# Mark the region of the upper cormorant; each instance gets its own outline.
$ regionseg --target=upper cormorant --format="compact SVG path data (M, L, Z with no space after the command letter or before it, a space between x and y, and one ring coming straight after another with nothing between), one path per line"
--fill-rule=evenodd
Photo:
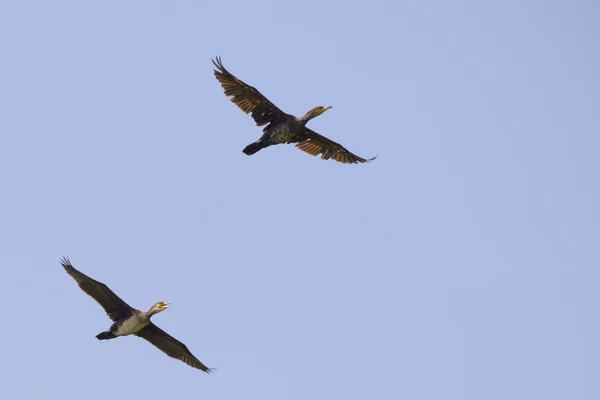
M193 367L209 373L215 370L207 367L194 356L185 345L162 330L149 320L155 314L163 311L169 307L170 303L166 302L158 302L146 313L131 307L114 293L106 285L87 276L74 268L68 258L62 258L61 264L70 276L74 278L81 289L100 304L114 323L109 330L102 332L96 336L99 340L112 339L120 336L124 336L133 334L146 340L171 357L178 359Z
M212 62L218 70L213 71L224 90L226 96L231 96L231 101L246 113L250 113L258 126L268 125L263 129L263 135L259 140L247 146L243 151L246 155L251 155L268 146L285 143L299 143L295 146L305 152L314 156L322 154L321 158L326 160L331 158L342 163L362 163L371 161L377 158L365 159L350 152L339 144L322 136L306 127L306 123L311 119L320 115L332 107L318 106L309 111L304 117L298 118L282 111L265 97L255 88L243 82L226 70L219 56Z

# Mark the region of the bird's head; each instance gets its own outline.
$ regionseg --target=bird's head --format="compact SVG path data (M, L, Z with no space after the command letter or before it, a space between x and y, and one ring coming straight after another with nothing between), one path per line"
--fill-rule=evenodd
M326 106L328 107L322 106L317 106L310 110L302 119L302 120L307 121L318 116L322 114L329 109L333 107L329 106Z
M153 306L152 307L149 312L152 314L155 314L163 311L170 307L170 304L172 304L168 302L164 302L160 301L162 302L158 302Z

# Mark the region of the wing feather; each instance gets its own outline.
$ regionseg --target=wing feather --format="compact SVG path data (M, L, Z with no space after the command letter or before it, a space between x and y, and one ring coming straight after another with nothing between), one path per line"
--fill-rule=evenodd
M61 264L69 275L75 280L81 289L99 303L104 309L111 320L115 321L131 316L133 309L104 284L91 278L74 268L68 258L63 257Z
M315 156L322 154L321 159L327 160L331 158L338 162L350 164L359 163L367 163L377 158L375 157L368 159L363 158L352 153L339 144L305 127L298 137L298 143L296 147L309 154Z
M239 107L246 114L250 113L258 126L262 126L271 123L276 123L287 115L270 101L255 88L238 79L225 68L222 63L220 57L216 57L216 60L211 60L217 69L214 72L216 78L223 88L226 96L231 97L231 101Z
M192 367L208 373L215 371L215 369L207 367L195 357L185 345L161 329L151 322L145 327L135 334L146 340L169 356L182 361Z

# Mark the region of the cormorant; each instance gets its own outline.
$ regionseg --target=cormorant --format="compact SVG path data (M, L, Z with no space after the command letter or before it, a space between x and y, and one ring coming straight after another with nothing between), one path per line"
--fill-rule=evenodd
M285 113L272 103L255 88L243 82L226 70L219 57L212 61L218 70L213 70L216 77L225 91L225 95L231 97L231 101L247 114L250 112L258 127L265 125L261 139L247 146L243 151L246 155L251 155L268 146L286 143L297 143L296 147L305 152L314 156L322 154L321 158L326 160L331 158L342 163L363 163L371 161L377 158L365 159L350 152L339 144L322 136L306 127L308 121L322 114L331 107L318 106L312 109L301 118Z
M194 356L185 345L165 332L149 320L153 315L163 311L169 307L170 303L166 302L158 302L145 313L131 307L114 293L104 284L89 277L74 268L68 258L62 258L61 264L69 275L75 279L81 289L99 303L105 310L110 319L114 322L109 330L100 333L95 337L100 340L112 339L120 336L135 335L146 340L168 355L204 372L210 373L215 370L207 367Z

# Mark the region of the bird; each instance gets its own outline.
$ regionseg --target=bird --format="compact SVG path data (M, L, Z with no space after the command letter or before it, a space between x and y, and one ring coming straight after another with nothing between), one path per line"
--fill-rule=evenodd
M376 158L366 159L352 153L339 144L321 135L306 127L307 122L332 108L331 106L317 106L306 113L303 117L299 118L284 112L276 106L256 89L237 78L224 67L221 58L217 56L212 62L217 69L213 69L216 78L224 90L226 96L231 97L231 101L247 114L250 113L258 126L264 126L263 134L259 140L245 147L242 152L248 155L252 155L265 148L274 145L288 143L297 143L296 147L309 154L315 156L321 154L321 159L327 160L332 159L339 162L349 164L370 162Z
M155 325L151 320L152 316L169 308L171 303L162 301L155 303L146 313L131 307L104 284L91 278L74 268L67 256L61 259L61 264L69 275L75 280L81 289L99 303L113 322L112 326L106 331L100 333L95 337L100 340L106 340L129 335L135 335L146 340L171 357L182 361L192 367L209 373L216 369L207 367L195 357L185 345Z

